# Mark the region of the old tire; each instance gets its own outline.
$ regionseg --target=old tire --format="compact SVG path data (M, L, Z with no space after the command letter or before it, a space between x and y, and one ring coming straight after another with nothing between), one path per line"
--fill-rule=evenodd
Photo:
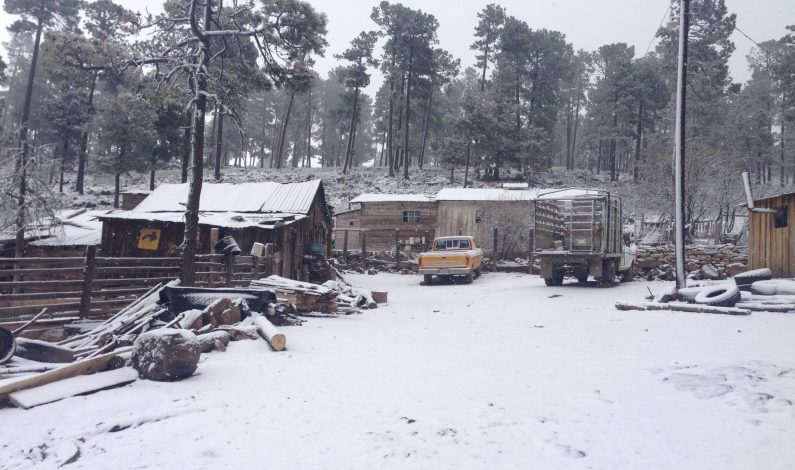
M734 276L735 284L743 290L748 290L753 283L759 281L772 280L772 271L768 268L762 268L741 273Z
M695 303L712 306L725 307L733 307L740 301L741 297L739 288L735 285L726 284L726 285L710 286L703 289L696 295L694 299Z
M677 294L679 295L680 300L690 303L694 303L696 297L701 291L705 289L705 287L688 287L677 290Z
M6 362L14 356L16 345L14 337L11 332L3 328L0 328L0 365Z
M609 260L603 260L603 272L602 276L599 280L600 284L608 286L614 284L617 271L617 261L611 259Z
M546 286L561 286L563 282L563 278L564 278L563 274L558 273L554 273L556 274L551 278L545 278L545 282Z

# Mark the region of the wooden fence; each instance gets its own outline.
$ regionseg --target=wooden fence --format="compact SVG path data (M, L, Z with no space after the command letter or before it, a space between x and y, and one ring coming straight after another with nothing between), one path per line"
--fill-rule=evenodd
M99 318L112 314L158 284L163 284L179 277L180 261L179 257L141 258L113 258L96 256L96 249L92 246L87 248L85 257L0 258L0 321L6 321L32 316L47 308L51 318L66 317ZM249 281L281 272L281 253L262 256L248 256L226 257L222 255L198 255L196 265L196 287L248 286Z

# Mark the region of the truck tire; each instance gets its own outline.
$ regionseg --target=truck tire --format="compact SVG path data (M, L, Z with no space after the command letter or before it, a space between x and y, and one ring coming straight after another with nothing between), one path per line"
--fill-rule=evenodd
M629 269L621 273L621 282L630 282L634 280L634 262L630 265Z
M577 276L577 280L579 284L586 284L589 276L588 273L584 273Z
M466 275L462 277L464 285L465 284L472 284L474 279L474 274L471 272Z
M424 275L424 282L423 280L424 285L432 285L432 275L426 275L428 274Z
M479 278L481 274L481 269L479 266L474 272L474 276L475 278Z
M561 286L563 282L563 278L564 278L563 274L561 273L556 272L552 278L545 278L545 282L546 286Z
M772 279L772 271L768 268L762 268L741 273L734 276L735 284L742 290L750 290L750 287L754 282Z
M733 307L741 300L741 295L738 286L728 284L726 285L711 286L703 289L696 295L694 301L698 304L723 307Z
M600 284L606 286L610 286L614 284L617 270L617 261L612 259L603 261L603 267L602 276L599 280Z

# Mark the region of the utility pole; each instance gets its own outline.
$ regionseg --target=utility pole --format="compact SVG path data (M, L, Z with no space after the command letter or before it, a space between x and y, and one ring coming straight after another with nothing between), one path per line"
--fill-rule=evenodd
M689 12L690 0L680 0L680 14L677 87L676 120L675 147L675 219L676 289L686 288L685 261L685 237L684 222L685 209L684 205L685 193L684 187L685 181L685 168L686 90L689 20Z

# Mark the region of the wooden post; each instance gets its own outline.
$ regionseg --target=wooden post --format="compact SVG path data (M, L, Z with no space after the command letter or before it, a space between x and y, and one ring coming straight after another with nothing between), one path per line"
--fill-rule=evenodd
M396 266L399 271L400 269L400 255L399 236L400 232L398 228L395 231L395 250Z
M220 229L218 228L211 228L210 231L210 244L211 254L217 254L215 248L215 246L219 239L220 235Z
M260 278L259 274L260 270L259 263L260 257L252 255L252 280L255 280Z
M83 319L88 315L91 298L91 290L95 268L96 246L94 245L87 245L86 250L83 273L83 279L82 288L79 311L80 318Z
M232 287L233 285L234 268L235 264L234 261L234 257L229 251L224 255L225 281L226 287Z
M492 259L493 257L492 267L492 271L496 273L497 267L498 242L498 228L494 226L493 231L493 252Z
M348 261L348 241L349 231L346 229L344 232L343 254L343 255L346 262Z
M366 232L362 231L360 233L359 231L361 244L362 261L362 265L364 269L367 269L367 257L366 236Z

